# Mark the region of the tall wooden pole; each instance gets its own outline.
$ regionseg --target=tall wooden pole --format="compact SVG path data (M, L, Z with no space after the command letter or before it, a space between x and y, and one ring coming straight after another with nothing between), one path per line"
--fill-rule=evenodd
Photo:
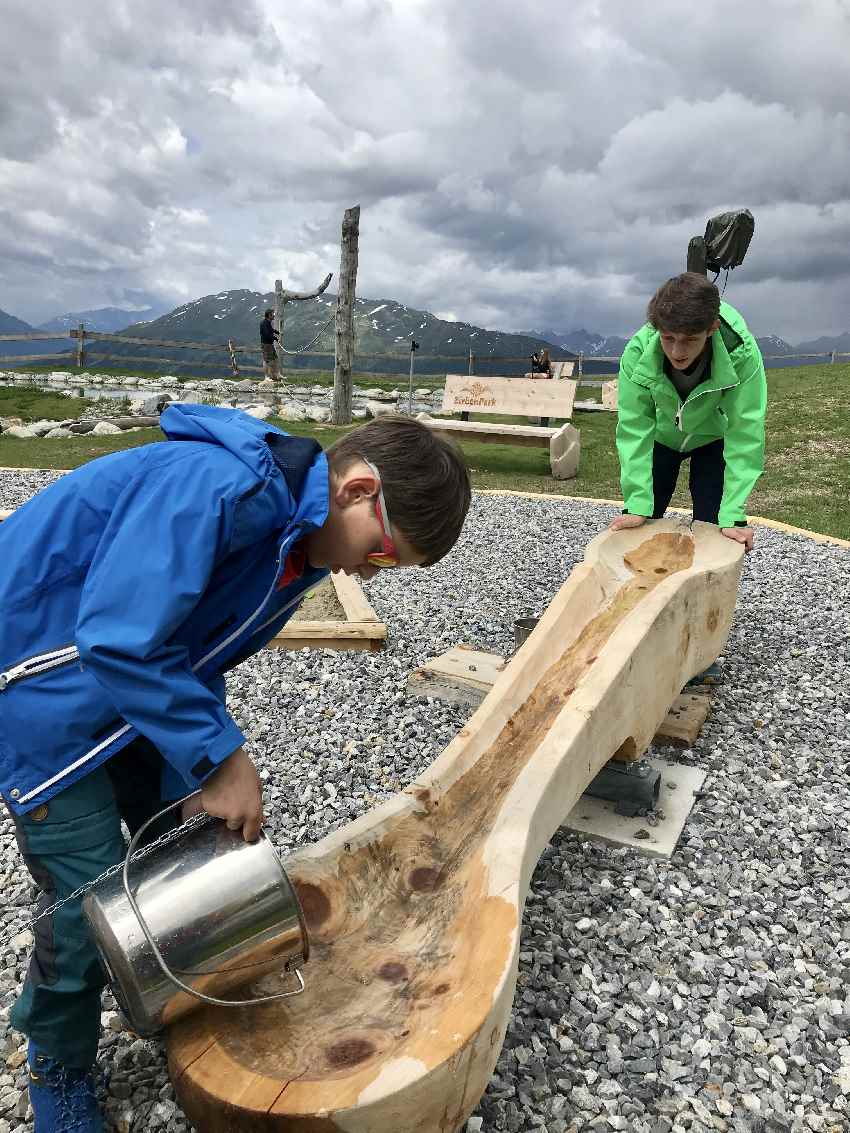
M334 390L331 418L333 424L350 424L352 419L352 369L354 353L354 320L353 315L358 259L360 205L345 210L342 226L341 255L338 298L336 314Z

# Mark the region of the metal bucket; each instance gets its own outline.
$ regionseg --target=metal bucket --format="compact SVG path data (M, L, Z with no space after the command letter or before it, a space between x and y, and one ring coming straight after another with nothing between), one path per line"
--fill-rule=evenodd
M523 617L515 621L514 626L514 638L515 648L519 649L522 644L526 641L536 627L540 619L537 617Z
M229 831L223 822L202 815L180 828L166 844L156 845L133 860L133 853L146 829L162 816L182 805L183 799L156 815L135 833L122 870L102 879L84 898L83 908L115 996L134 1031L148 1037L205 1002L223 1006L251 1005L298 995L305 987L299 970L293 970L298 988L251 1000L221 1000L221 994L308 960L309 943L301 904L271 843L262 831L255 843L246 843L240 831Z

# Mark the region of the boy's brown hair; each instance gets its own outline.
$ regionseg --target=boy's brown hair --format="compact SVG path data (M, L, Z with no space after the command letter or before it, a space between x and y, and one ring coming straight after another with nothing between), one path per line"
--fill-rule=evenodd
M459 537L471 501L471 488L468 470L462 453L451 441L432 432L420 422L408 417L389 415L374 420L352 431L335 442L326 452L332 472L340 476L357 459L366 459L379 470L391 526L398 528L425 559L423 565L430 566L447 554Z
M660 286L649 303L647 311L647 321L658 330L673 333L696 334L708 331L719 316L720 298L717 287L704 276L693 272L686 272L669 279Z

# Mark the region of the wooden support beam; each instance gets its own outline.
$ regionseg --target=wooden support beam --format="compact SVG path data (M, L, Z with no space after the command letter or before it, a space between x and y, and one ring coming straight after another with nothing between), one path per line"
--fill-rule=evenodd
M166 1038L177 1098L192 1122L206 1133L285 1131L304 1133L455 1133L476 1105L496 1063L509 1019L516 984L522 910L538 856L595 774L624 743L647 746L680 687L721 653L731 623L744 549L705 523L686 528L660 520L650 527L599 535L554 599L533 633L497 679L491 693L447 749L404 792L288 860L287 868L303 903L312 944L304 995L255 1008L205 1009L173 1025ZM254 994L282 989L286 977L268 976Z
M345 617L339 620L292 620L269 642L267 648L294 650L304 648L375 651L383 648L387 637L387 626L378 617L366 598L357 580L339 572L330 576Z
M407 682L407 691L410 695L422 698L431 698L477 707L489 693L507 663L503 656L478 650L466 645L460 645L437 657L426 662L412 673ZM674 700L665 718L656 731L653 742L689 747L696 741L710 710L711 686L684 689ZM630 753L629 760L642 758L644 751Z

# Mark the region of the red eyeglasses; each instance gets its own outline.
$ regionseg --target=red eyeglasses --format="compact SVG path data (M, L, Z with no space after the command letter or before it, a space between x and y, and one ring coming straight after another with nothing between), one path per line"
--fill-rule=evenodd
M364 462L375 476L378 482L378 492L375 502L376 516L381 527L383 543L381 551L369 553L366 557L369 564L380 568L394 568L400 565L400 555L393 540L392 531L388 515L379 471L373 464L364 458Z

